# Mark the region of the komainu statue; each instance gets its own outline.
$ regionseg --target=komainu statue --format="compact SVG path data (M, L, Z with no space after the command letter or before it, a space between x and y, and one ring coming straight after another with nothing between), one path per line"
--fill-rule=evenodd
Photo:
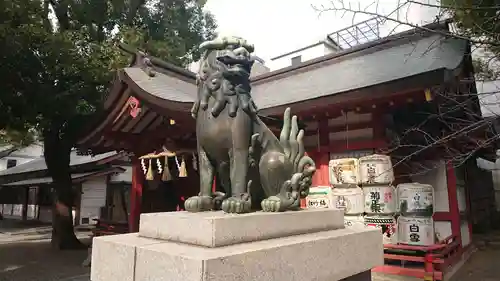
M227 213L244 213L260 209L266 212L277 212L300 208L300 199L307 196L316 167L314 161L305 154L303 140L304 130L298 130L297 117L291 115L289 108L285 110L283 126L279 140L257 115L257 109L252 97L249 77L253 63L251 56L254 47L241 38L233 37L222 37L199 45L203 53L197 80L198 99L193 106L192 114L196 121L196 130L198 146L200 181L200 194L185 200L185 210L192 212L198 212L221 209ZM224 192L211 192L215 175L217 189Z

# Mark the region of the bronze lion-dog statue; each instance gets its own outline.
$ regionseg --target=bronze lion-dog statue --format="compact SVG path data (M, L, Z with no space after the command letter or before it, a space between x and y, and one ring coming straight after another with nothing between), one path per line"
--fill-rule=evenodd
M204 43L199 46L203 53L197 78L197 100L192 107L192 115L196 120L196 126L200 179L200 195L188 198L185 203L185 209L190 212L198 212L222 209L225 213L244 213L260 209L266 212L278 212L300 208L300 199L307 196L316 167L314 161L306 155L303 143L304 130L298 130L297 117L291 115L289 107L285 110L283 125L279 140L257 115L257 108L251 96L250 73L254 61L250 55L255 48L239 37L221 37ZM225 192L212 192L213 177L216 177L217 189Z

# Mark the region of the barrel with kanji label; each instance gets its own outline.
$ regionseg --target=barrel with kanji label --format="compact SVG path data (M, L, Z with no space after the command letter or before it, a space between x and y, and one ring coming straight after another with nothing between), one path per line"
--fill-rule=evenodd
M383 237L383 244L396 244L398 241L397 221L394 216L365 216L364 219L365 225L368 227L374 227L380 229Z
M362 215L345 215L344 218L344 226L347 228L364 228L365 226L364 220L364 216Z
M403 244L421 246L429 246L435 244L435 239L434 224L432 218L410 217L406 217L400 216L398 219L398 235L399 243Z
M395 187L388 185L386 186L368 186L363 188L364 198L364 210L367 215L390 215L396 213L397 209L397 201Z
M359 174L358 159L354 158L342 158L340 159L334 159L329 161L329 171L330 183L336 187L339 186L349 185L353 185L354 187L358 184L359 180Z
M398 185L398 201L399 209L402 215L406 217L412 217L410 216L421 217L431 217L434 212L434 200L433 187L427 184L413 183L403 183Z
M323 186L321 187L312 187L310 188L308 196L306 198L306 208L334 208L332 193L331 187Z
M358 215L363 213L364 209L363 190L358 187L353 187L347 188L335 187L332 191L332 195L334 207L338 209L343 209L346 215Z
M359 169L360 183L362 186L373 185L390 185L394 180L394 174L392 166L392 162L390 156L384 155L375 154L359 158Z

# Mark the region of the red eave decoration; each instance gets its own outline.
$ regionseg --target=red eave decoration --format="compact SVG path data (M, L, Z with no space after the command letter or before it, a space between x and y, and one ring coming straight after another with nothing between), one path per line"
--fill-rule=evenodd
M126 104L130 107L130 113L131 117L136 118L139 114L141 112L141 108L139 106L139 101L137 98L130 96Z

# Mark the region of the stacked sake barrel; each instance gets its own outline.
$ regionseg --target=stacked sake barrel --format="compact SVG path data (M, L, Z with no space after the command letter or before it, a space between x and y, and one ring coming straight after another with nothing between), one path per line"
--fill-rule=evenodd
M431 185L416 183L403 183L398 185L398 194L399 208L401 216L398 219L398 229L399 243L411 245L426 246L433 245L435 241L434 223L432 218L434 211L434 199L433 188Z
M392 184L394 180L394 174L391 161L390 156L375 154L359 158L359 169L360 185L362 189L364 198L364 222L366 226L380 228L383 234L384 244L394 244L398 242L397 233L397 196L395 188Z
M332 201L333 203L332 190L330 186L318 186L316 187L311 187L309 191L308 195L306 198L306 207L310 209L323 208L333 208Z
M344 220L346 227L360 227L364 226L363 213L364 213L363 200L363 190L358 186L359 180L359 161L355 158L344 158L342 159L338 159L330 160L329 165L330 182L333 187L332 193L333 203L333 207L335 208L344 210Z

